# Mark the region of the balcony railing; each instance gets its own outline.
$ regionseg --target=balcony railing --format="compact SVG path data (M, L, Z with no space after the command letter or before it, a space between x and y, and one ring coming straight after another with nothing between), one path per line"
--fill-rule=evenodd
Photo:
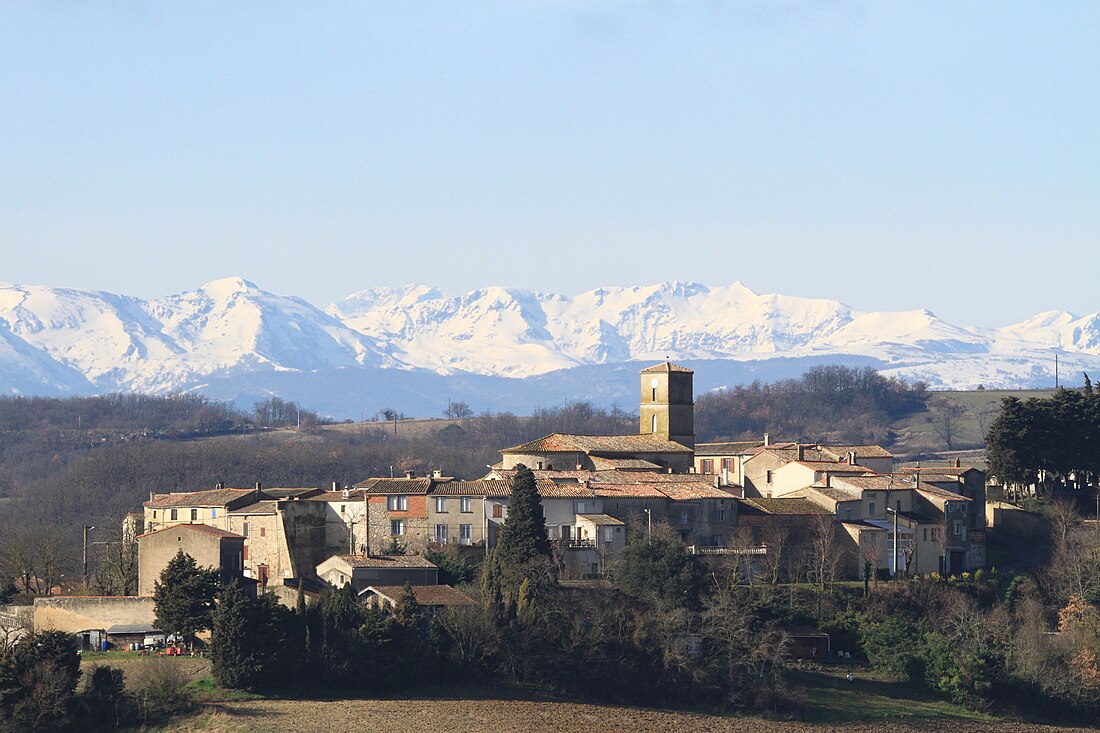
M767 549L766 545L743 547L700 546L693 545L688 547L689 552L696 555L736 555L740 556L749 555L767 555Z

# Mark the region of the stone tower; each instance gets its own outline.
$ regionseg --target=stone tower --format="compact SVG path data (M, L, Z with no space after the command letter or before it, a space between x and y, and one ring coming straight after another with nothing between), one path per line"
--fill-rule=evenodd
M693 392L693 370L666 362L641 370L640 435L654 434L694 449Z

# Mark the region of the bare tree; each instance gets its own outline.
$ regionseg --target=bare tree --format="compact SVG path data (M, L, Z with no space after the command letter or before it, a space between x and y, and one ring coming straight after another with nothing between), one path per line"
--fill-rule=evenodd
M945 398L941 398L934 401L930 406L930 420L937 435L943 442L948 450L954 450L955 442L962 432L964 425L962 418L965 413L964 407Z
M785 524L772 524L765 528L762 538L766 551L761 562L762 570L762 575L767 582L773 585L777 584L784 578L784 572L789 561L788 555L791 536L791 531L789 526Z
M835 580L840 561L839 554L840 549L832 514L815 515L811 521L809 546L812 580L823 591L831 586Z
M119 528L111 534L109 540L97 545L103 549L95 554L97 560L94 570L94 581L99 594L111 596L118 595L127 596L136 594L138 583L138 555L136 538L129 532L123 531L120 523L115 523Z

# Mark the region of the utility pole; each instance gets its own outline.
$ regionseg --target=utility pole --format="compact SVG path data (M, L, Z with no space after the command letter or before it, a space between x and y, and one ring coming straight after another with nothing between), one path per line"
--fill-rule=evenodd
M645 507L644 510L647 515L647 522L648 536L652 536L652 515L650 507Z
M1059 386L1059 358L1057 352L1055 355L1055 388L1057 389Z
M82 577L84 590L87 590L88 586L88 540L89 532L95 529L95 526L85 525L83 527L83 544L82 567Z

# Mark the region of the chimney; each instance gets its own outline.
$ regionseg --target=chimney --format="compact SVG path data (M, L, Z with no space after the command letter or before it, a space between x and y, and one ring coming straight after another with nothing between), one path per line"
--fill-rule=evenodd
M334 491L338 490L340 488L339 483L340 482L334 481L331 484L331 490Z
M856 453L853 451L847 451L847 458L849 465L856 465Z
M224 490L225 486L225 485L223 481L218 481L216 484L215 488L218 490Z
M763 444L765 447L770 446L770 437L769 433L765 432L763 436Z
M804 453L805 447L800 443L796 443L797 459L799 461L804 461Z
M954 467L957 468L961 468L961 458L957 456L954 460Z
M918 474L914 473L912 476L912 484L914 488L918 487L919 483L919 479Z
M439 468L437 468L432 470L432 478L437 479L442 478L442 470Z
M254 488L256 493L260 493L262 489L262 485L261 482L255 482Z
M350 489L346 488L345 487L342 491L342 498L346 499L350 498Z
M831 480L830 475L827 471L823 475L824 488L831 488Z
M667 473L669 474L673 474L674 472L673 468L672 467L668 467L667 469Z
M416 471L412 470L406 470L404 474L405 478L407 479L411 479L415 478Z

